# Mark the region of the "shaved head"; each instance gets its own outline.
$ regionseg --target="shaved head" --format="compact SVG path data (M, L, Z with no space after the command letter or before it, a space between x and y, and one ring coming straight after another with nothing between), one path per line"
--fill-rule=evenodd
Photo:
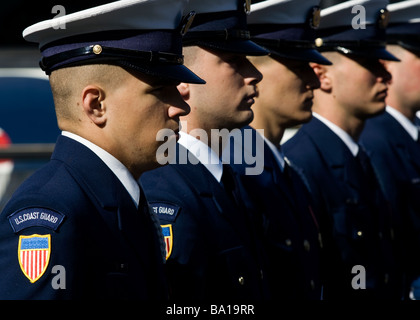
M80 105L81 93L86 86L91 85L96 85L107 90L111 90L123 84L130 74L119 66L109 65L94 64L92 65L79 66L60 69L52 72L50 76L50 81L57 117L59 128L65 130L70 126L75 125L80 119L82 108Z

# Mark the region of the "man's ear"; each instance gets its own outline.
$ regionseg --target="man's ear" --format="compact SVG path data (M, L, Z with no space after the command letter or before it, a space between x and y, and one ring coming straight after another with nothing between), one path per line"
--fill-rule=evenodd
M181 95L185 102L186 101L189 99L190 95L190 85L187 83L183 83L182 81L177 87L177 88Z
M320 82L320 89L326 92L331 92L332 88L332 79L331 79L328 66L322 65L316 63L312 63L310 64L318 78Z
M93 85L89 85L84 88L82 94L82 104L85 114L89 117L91 121L97 125L102 127L106 122L106 109L104 101L105 99L105 93L103 89L97 86Z

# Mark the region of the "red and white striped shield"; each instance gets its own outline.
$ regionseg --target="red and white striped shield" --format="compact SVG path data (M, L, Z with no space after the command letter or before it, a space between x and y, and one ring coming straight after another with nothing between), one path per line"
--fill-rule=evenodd
M24 274L30 281L32 283L36 282L43 275L47 268L49 261L50 257L51 243L50 235L41 235L35 234L28 236L20 236L19 239L18 254L19 262L21 269Z
M168 225L161 225L163 235L166 246L166 260L168 259L172 251L173 243L173 238L172 225L170 224L166 224Z

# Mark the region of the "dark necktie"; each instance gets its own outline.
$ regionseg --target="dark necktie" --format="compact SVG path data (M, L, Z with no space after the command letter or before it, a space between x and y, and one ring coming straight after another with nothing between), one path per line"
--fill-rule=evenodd
M221 183L224 189L228 196L232 201L238 209L232 211L234 212L229 212L230 215L234 215L234 219L243 221L247 236L249 242L249 246L252 251L258 256L260 254L257 248L257 234L262 234L262 219L261 215L257 212L251 211L248 210L243 200L241 191L239 185L239 181L237 181L233 171L231 167L227 164L223 164L223 172L221 180Z
M248 230L252 230L256 223L261 223L257 218L254 213L248 211L243 199L241 191L239 186L239 182L237 181L233 171L231 167L227 164L223 164L223 172L221 180L222 185L226 192L228 196L232 201L238 209L238 213L241 213L239 219L243 219L248 229Z
M226 192L229 197L237 206L241 206L242 200L241 202L239 191L236 184L234 174L232 168L227 164L223 164L223 173L221 178L221 182Z
M369 159L366 153L363 149L363 148L359 146L359 150L357 156L356 154L356 158L360 165L361 165L364 172L365 173L369 173L370 169Z
M359 151L356 157L356 161L359 166L361 170L360 174L361 180L361 188L365 190L364 194L371 194L375 190L379 188L379 182L377 177L375 173L370 160L366 152L363 147L359 146Z
M290 170L291 170L287 163L285 161L283 171L283 176L288 186L291 188L293 187L293 184Z

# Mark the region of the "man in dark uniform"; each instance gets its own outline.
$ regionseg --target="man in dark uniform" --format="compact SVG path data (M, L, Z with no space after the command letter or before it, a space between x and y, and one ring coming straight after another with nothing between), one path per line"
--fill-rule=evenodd
M387 16L385 8L387 1L378 0L372 1L346 1L345 2L322 10L319 34L316 43L333 65L327 66L314 63L312 66L320 81L320 89L315 91L313 110L313 119L308 123L303 125L295 135L283 145L285 154L293 164L300 168L305 177L316 208L320 214L319 223L323 242L324 262L324 298L329 300L382 299L401 299L401 281L394 253L394 238L391 222L391 211L385 200L366 154L357 142L366 119L384 111L387 85L391 77L379 60L399 60L385 50L385 31Z
M270 261L269 273L273 299L280 300L320 300L322 287L320 271L320 242L317 222L306 187L297 172L287 164L280 148L280 142L286 129L310 120L313 91L319 87L319 81L308 62L316 62L322 64L331 64L315 48L315 30L319 22L319 0L295 0L269 0L252 5L248 23L253 41L263 46L270 51L270 56L254 57L249 58L263 75L263 79L258 85L259 94L253 107L254 119L251 124L242 130L239 148L235 149L235 144L230 149L230 163L239 174L251 200L247 205L262 215L264 241ZM241 163L235 164L236 151L255 155L263 161L263 172L257 172L257 168L261 166L256 164L254 173L245 171L250 167L244 153L241 158ZM263 129L263 136L253 129Z
M420 109L420 22L415 22L420 16L420 1L406 1L389 5L387 8L390 12L390 22L387 32L388 45L387 49L399 58L401 62L386 62L385 66L392 75L392 81L388 91L386 112L374 118L368 120L360 138L361 144L365 147L369 154L382 186L395 211L400 214L393 218L399 226L396 230L396 235L402 240L401 247L405 254L404 261L407 277L405 297L408 297L411 283L420 276L420 258L418 254L420 250L420 141L419 130L416 124L416 114Z
M223 165L220 159L222 145L218 130L230 130L244 126L252 120L251 106L256 95L256 85L261 79L261 75L247 59L245 55L264 55L268 52L250 41L246 25L246 12L250 11L249 2L233 0L197 0L189 2L188 10L195 10L197 14L189 32L184 38L185 64L207 81L203 88L182 82L178 87L184 99L191 107L191 113L182 122L182 131L178 145L177 162L142 175L141 182L149 201L159 218L167 244L167 266L171 298L176 300L193 301L224 301L228 300L249 301L265 299L267 295L267 282L263 257L264 253L254 232L252 217L247 216L240 197L240 187L230 167Z
M162 128L178 129L179 116L187 114L189 109L175 87L181 81L199 83L204 82L182 64L182 42L179 26L184 6L184 1L159 0L155 1L118 1L33 25L23 31L26 40L39 43L42 54L40 65L50 77L58 123L62 133L58 140L50 162L21 185L0 215L0 299L27 299L132 298L150 300L167 300L167 290L163 267L163 238L155 216L149 209L144 195L137 182L142 173L159 165L155 155L159 144L156 138L157 131Z

